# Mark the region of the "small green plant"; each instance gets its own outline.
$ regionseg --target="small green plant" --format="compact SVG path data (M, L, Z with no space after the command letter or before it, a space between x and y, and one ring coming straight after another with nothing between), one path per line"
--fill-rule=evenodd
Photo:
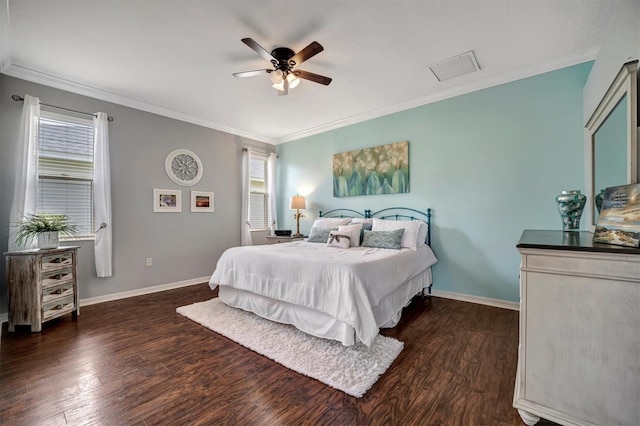
M69 222L69 216L62 214L40 213L25 215L23 219L17 224L18 229L15 233L15 243L21 246L33 239L37 238L39 234L47 232L59 232L60 235L67 236L72 236L77 234L77 227Z

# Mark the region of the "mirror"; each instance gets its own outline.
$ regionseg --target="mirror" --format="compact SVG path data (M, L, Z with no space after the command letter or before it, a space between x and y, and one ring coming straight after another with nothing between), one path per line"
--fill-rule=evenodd
M623 66L605 95L587 123L585 135L585 174L588 203L591 213L589 217L589 227L593 231L597 222L598 212L596 205L596 196L607 187L628 184L637 182L638 175L637 170L637 95L637 60Z
M628 179L627 174L627 138L626 93L615 107L607 118L597 130L594 136L593 143L593 171L594 193L595 196L604 191L607 187L619 185L626 183ZM597 223L598 212L597 207L594 213L594 223Z

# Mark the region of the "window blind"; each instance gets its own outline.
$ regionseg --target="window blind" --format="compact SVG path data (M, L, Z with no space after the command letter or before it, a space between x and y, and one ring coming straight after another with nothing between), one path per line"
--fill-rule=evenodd
M83 120L73 117L66 118L55 114L43 112L39 122L38 164L39 184L37 202L37 212L42 213L67 214L71 223L77 226L79 234L83 236L94 235L93 212L93 126L91 120Z
M268 222L268 195L266 181L266 156L258 155L250 159L250 188L249 211L249 218L252 229L265 229L269 227Z

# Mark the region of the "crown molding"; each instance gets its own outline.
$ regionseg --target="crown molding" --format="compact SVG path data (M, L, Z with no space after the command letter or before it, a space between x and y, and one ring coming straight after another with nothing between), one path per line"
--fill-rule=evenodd
M394 105L377 109L295 133L281 137L276 139L275 144L281 144L355 124L439 101L522 79L586 62L595 60L600 46L574 52L573 54L538 63L510 72L470 82L463 85L451 87L441 91L422 96Z
M231 134L249 139L274 145L282 144L329 131L443 100L552 71L596 59L600 47L594 47L565 56L542 62L507 73L474 81L463 85L451 87L441 91L414 98L391 106L380 108L314 127L278 138L272 138L244 131L192 116L157 105L130 98L19 66L9 64L1 70L6 75L74 93L152 113ZM4 35L9 31L3 28L0 43L0 65L4 66L4 61L8 61L8 44ZM7 0L0 0L0 21L8 21Z
M40 84L81 95L132 108L190 123L261 142L275 144L275 140L264 136L244 131L188 115L168 108L119 95L86 85L78 83L16 65L10 65L3 73L9 76Z

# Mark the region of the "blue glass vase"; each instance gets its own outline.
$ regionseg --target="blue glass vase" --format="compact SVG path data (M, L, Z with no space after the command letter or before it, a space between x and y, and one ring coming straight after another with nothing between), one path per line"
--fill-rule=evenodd
M598 213L600 213L605 194L605 189L602 189L595 197L595 203Z
M568 232L572 232L579 231L579 226L581 217L586 201L586 196L578 190L566 190L568 191L563 191L555 198L562 221L563 231Z

